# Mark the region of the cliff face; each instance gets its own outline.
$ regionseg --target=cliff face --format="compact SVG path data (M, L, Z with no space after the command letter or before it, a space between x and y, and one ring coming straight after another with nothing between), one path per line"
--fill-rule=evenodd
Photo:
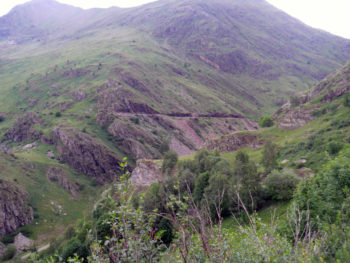
M95 139L74 129L68 128L55 128L52 132L53 138L56 144L58 153L60 154L60 158L65 161L74 168L96 179L101 184L112 181L118 174L120 170L119 164L121 162L118 156L108 148L101 143L100 143Z
M257 134L244 132L237 132L232 134L224 136L223 136L217 139L209 140L204 144L204 148L207 150L214 151L212 150L217 150L221 152L233 152L238 150L243 147L256 147L262 145L262 143L259 139L259 137Z
M31 223L34 218L33 215L33 209L28 205L29 195L12 184L4 180L0 180L0 237L15 231L20 227L25 225Z
M15 142L20 142L29 139L36 139L40 138L42 134L34 128L35 125L39 125L37 126L43 125L43 121L34 113L30 112L25 115L17 119L17 120L11 129L9 129L5 136L6 137L11 140Z
M161 172L161 166L156 164L151 160L139 160L138 159L136 168L133 171L131 176L131 180L133 184L143 186L151 185L152 183L156 182L160 179L162 175Z

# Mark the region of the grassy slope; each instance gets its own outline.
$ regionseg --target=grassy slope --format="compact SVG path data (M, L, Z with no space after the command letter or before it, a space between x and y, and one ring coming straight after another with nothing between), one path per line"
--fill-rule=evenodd
M0 112L6 112L5 121L0 123L1 137L13 124L18 115L30 111L36 111L45 122L45 126L40 128L46 134L61 123L65 123L100 139L119 155L123 155L122 151L111 142L105 129L95 122L97 88L109 80L120 81L125 89L131 90L145 103L160 111L207 112L236 112L255 117L264 112L271 112L289 93L309 88L316 80L306 72L300 75L287 75L287 68L278 79L257 79L245 74L235 74L219 71L195 57L188 54L189 48L203 32L188 38L180 37L189 41L176 46L167 35L161 36L162 29L151 23L140 26L140 19L129 25L122 21L126 17L146 18L148 11L144 9L118 10L113 9L90 11L84 14L76 13L72 19L83 21L79 24L59 21L52 29L52 23L45 24L45 35L39 34L35 41L25 41L16 45L10 45L4 39L0 43ZM0 165L6 168L1 172L1 176L11 181L15 180L30 192L32 205L37 208L36 218L29 228L33 230L32 237L44 242L77 219L89 214L94 201L98 199L102 189L91 187L89 179L56 160L49 159L46 155L47 150L56 150L50 146L39 145L36 149L28 151L17 149L14 153L17 159L1 153ZM47 181L45 174L49 165L62 167L72 180L76 180L85 187L80 196L75 200L61 188ZM219 38L209 39L209 46L213 46L213 50L198 49L199 53L204 55L219 51L225 54L232 51L235 47L226 47L227 42L234 42L230 38ZM131 74L137 79L145 83L149 91L145 92L131 87L121 80L121 74L114 72L115 68ZM254 35L250 41L258 43L260 37L269 38L271 33L251 29L243 19L239 26L244 38ZM217 19L225 22L202 20L195 21L205 29L215 25L214 29L224 27L234 31L233 21L225 16ZM263 55L265 50L260 50L258 55L250 45L245 51L251 57L260 59L264 63L271 63L270 54ZM167 19L173 17L175 23L181 16L182 1L178 1L174 9L167 9L176 14L165 14L164 24L168 23ZM88 100L81 102L72 101L70 93L78 88L83 89L88 95ZM57 118L53 115L61 110L53 104L67 101L73 102L73 107L62 113L63 117ZM262 136L274 136L276 141L282 145L284 140L277 128L262 131ZM339 65L336 56L326 56L324 70L329 71ZM64 72L69 72L77 69L90 72L84 76L62 77ZM299 135L306 133L302 130L290 132L289 142L300 141ZM303 50L300 56L307 54L316 61L317 54L310 54L311 50ZM57 205L61 205L66 216L57 213ZM154 4L156 8L165 9L162 1ZM314 66L313 71L320 69L317 62L312 62ZM294 62L305 67L306 60ZM258 161L259 152L251 152ZM27 163L34 164L34 168L22 168L22 166L32 166ZM232 159L234 155L226 154L225 158ZM224 42L215 42L214 39L222 39ZM272 39L268 44L279 42ZM173 69L180 70L181 74L176 73ZM185 17L192 13L184 12ZM20 24L15 31L22 29ZM199 9L205 13L210 11ZM60 31L60 26L66 30Z

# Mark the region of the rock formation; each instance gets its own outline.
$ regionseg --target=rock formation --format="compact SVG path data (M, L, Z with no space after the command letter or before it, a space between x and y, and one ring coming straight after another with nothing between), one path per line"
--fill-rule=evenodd
M33 219L33 210L28 204L29 194L20 189L12 184L4 180L0 180L0 237L7 234L11 233L15 231L20 227L25 225L31 223Z
M74 168L96 179L101 184L114 180L119 173L120 175L120 158L111 150L95 139L74 129L58 127L52 131L53 140L55 141L57 149L61 159L65 161Z
M161 177L161 166L156 164L151 160L146 160L142 159L137 161L137 165L135 169L133 171L131 176L131 180L133 184L141 186L146 186L158 181Z
M61 168L55 167L49 167L46 174L47 179L52 182L56 182L67 191L73 195L73 196L77 196L79 192L80 186L77 182L70 182L66 174Z
M217 139L209 140L204 144L204 148L211 151L216 150L220 151L221 152L233 152L238 150L243 147L255 147L259 146L263 144L264 143L260 140L258 135L254 133L242 132L237 132L232 134L223 136Z
M43 125L43 121L34 113L30 112L23 116L17 119L17 120L13 126L13 127L9 129L5 136L6 137L11 140L15 142L21 142L28 139L37 139L41 137L42 133L36 130L34 126L36 125L40 126Z

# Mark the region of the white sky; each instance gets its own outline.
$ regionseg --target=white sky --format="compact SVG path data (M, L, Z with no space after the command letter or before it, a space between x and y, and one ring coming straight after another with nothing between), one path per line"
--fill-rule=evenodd
M322 29L337 35L339 35L350 39L350 0L267 0L267 1L307 24L313 27ZM156 0L57 0L60 2L85 8L100 7L104 7L104 8L113 6L126 7L131 7L154 1ZM9 12L11 8L17 5L29 1L27 0L0 0L0 17L8 12Z

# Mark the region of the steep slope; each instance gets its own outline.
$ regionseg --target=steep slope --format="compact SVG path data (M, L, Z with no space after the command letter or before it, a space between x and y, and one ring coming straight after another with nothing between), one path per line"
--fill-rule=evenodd
M164 0L137 8L125 9L112 8L107 10L97 9L85 11L49 0L39 0L17 7L0 20L0 152L1 176L10 181L14 181L27 190L36 215L40 215L29 227L33 232L33 237L43 241L87 213L102 190L96 186L113 182L120 175L119 164L124 156L128 156L132 169L138 159L160 158L168 147L182 155L192 153L202 147L206 140L237 131L257 129L257 125L246 117L256 118L264 112L270 112L285 102L288 95L309 88L315 81L345 62L349 55L349 41L309 28L261 1L183 1Z

